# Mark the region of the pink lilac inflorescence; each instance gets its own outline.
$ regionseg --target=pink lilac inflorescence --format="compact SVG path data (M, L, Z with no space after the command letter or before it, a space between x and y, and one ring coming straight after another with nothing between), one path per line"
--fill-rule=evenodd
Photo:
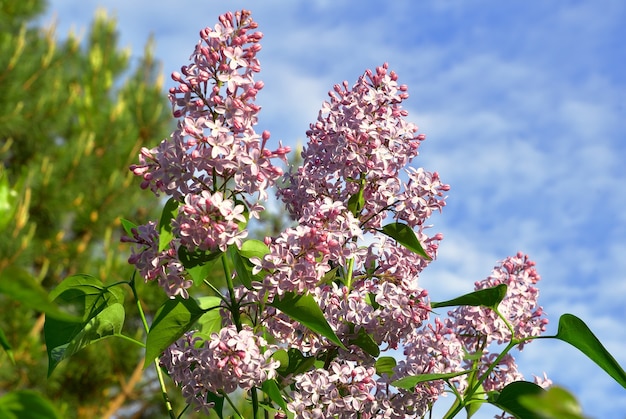
M261 69L256 54L261 48L259 42L262 37L248 11L223 14L214 28L207 27L200 32L200 39L191 57L192 63L171 75L179 85L169 90L174 117L179 118L177 129L156 148L141 150L140 163L132 166L131 170L143 179L141 187L150 189L157 195L163 193L183 202L173 225L177 238L166 253L158 252L158 240L145 240L137 234L125 240L136 243L131 263L149 259L150 270L137 265L146 280L157 279L169 296L186 295L191 282L175 278L169 274L175 271L179 277L183 275L182 269L176 272L178 248L182 245L191 250L224 250L231 244L240 245L247 232L239 229L239 223L245 221L244 203L249 216L257 217L262 207L258 202L249 202L249 197L255 194L262 200L267 199L267 191L283 173L281 168L272 164L272 159L284 159L290 148L281 146L272 152L266 147L270 134L266 131L259 135L254 129L260 107L254 103L257 94L263 87L263 82L254 80L254 74Z
M487 280L476 284L477 290L506 283L509 290L499 309L511 328L492 309L466 306L450 312L447 320L432 319L427 291L418 285L421 271L436 257L442 234L428 234L427 218L444 207L448 187L436 173L408 167L426 137L409 121L401 103L408 98L407 87L398 83L398 76L385 65L366 71L351 88L347 82L335 86L307 133L308 143L302 152L303 165L291 169L277 192L296 224L265 242L269 251L264 257L251 257L252 275L263 275L249 286L236 285L228 298L239 303L237 317L248 318L255 328L240 324L228 307L220 307L222 330L204 338L189 332L166 350L161 362L191 404L204 411L212 407L208 393L221 394L259 386L275 377L287 392L288 410L302 418L415 418L423 416L446 388L443 379L420 384L410 391L394 388L392 381L412 375L456 373L472 367L465 359L466 354L479 354L486 365L497 357L486 349L492 341L499 343L536 336L545 329L546 320L536 302L538 276L529 258L520 254L501 263ZM163 247L155 223L136 227L125 240L135 244L129 260L146 280L157 280L169 296L189 297L187 290L192 284L178 258L179 251L225 252L230 245L240 248L248 232L240 227L263 209L253 197L264 200L282 172L271 159L284 159L290 148L266 149L269 132L255 133L259 108L254 101L263 84L252 77L261 67L256 57L262 36L248 11L222 14L215 27L202 30L190 64L171 76L179 85L169 91L175 117L179 118L177 129L155 149L142 148L139 163L130 168L143 179L141 186L174 199L180 205L171 225L174 238ZM344 347L340 347L270 305L288 293L312 295ZM270 357L278 349L298 350L303 356L328 360L324 366L284 377L277 376L280 363ZM485 381L485 389L501 389L506 383L520 378L512 356L505 356ZM383 232L386 223L400 223L413 231L428 257L411 251ZM405 355L390 372L377 374L374 346L382 350L397 349ZM468 387L462 377L449 381L460 394Z
M521 350L527 342L523 339L538 336L545 331L548 321L542 308L537 302L539 292L535 285L541 279L535 268L535 263L522 253L507 258L495 267L488 278L475 283L475 291L503 284L507 286L507 294L498 306L498 310L506 322L493 310L485 307L461 306L448 313L447 325L455 330L468 353L481 354L480 372L484 373L487 367L495 361L498 354L489 352L489 347L492 342L499 344L507 343L514 339L521 342L516 346ZM500 389L511 382L524 379L518 371L513 356L508 354L499 361L482 386L487 391ZM537 384L550 385L549 380L536 378ZM471 367L469 360L465 367ZM461 388L465 384L461 380Z

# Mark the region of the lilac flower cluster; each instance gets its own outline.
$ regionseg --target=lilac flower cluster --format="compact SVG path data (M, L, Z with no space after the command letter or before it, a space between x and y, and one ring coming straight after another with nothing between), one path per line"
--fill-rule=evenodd
M203 251L208 250L212 251L217 250L225 251L229 245L234 244L241 248L241 240L247 236L247 230L239 230L239 223L246 223L243 213L244 205L235 205L232 200L224 199L222 192L211 193L203 190L200 194L190 194L185 197L185 204L181 207L178 215L172 224L174 234L180 238L180 243L192 251L198 249Z
M259 136L254 129L260 107L254 104L258 91L264 87L262 81L254 81L254 74L261 69L256 55L261 48L259 42L262 37L248 11L223 14L214 28L205 28L200 33L200 39L191 57L192 63L171 75L179 85L171 89L169 97L173 108L173 115L179 119L177 129L157 147L151 149L143 148L140 153L140 163L131 166L132 173L142 177L142 188L149 188L156 194L164 193L183 203L173 224L176 237L166 251L158 252L158 234L153 226L144 227L154 236L147 240L142 237L127 238L138 245L128 262L135 264L146 280L158 279L169 296L181 295L187 298L191 281L187 280L182 266L177 260L177 250L181 244L191 250L225 250L231 243L239 246L248 233L239 226L247 221L245 216L256 217L263 208L258 202L249 202L248 197L258 193L259 199L267 199L267 191L283 173L281 168L273 165L271 160L277 158L284 160L290 148L281 146L272 152L266 148L270 135L266 130Z
M401 107L401 102L408 97L407 86L397 84L397 75L385 64L374 71L367 70L350 90L346 81L329 93L330 101L324 103L316 121L307 132L308 144L302 153L303 165L289 174L290 184L278 191L295 220L301 216L305 204L321 197L329 197L334 201L348 203L354 195L362 193L363 207L358 210L358 217L365 230L380 228L384 220L392 213L397 219L406 221L412 226L420 225L433 210L440 210L445 203L443 195L450 187L442 183L436 173L431 174L423 170L409 171L409 183L404 185L399 176L417 154L419 145L425 138L424 134L417 134L418 127L404 119L409 113Z
M174 382L181 386L183 394L187 401L204 410L213 406L207 399L208 392L217 393L230 393L239 388L246 390L256 386L260 386L263 382L276 376L276 368L281 364L271 358L272 348L268 346L264 339L254 334L250 328L245 328L240 331L236 330L235 326L229 326L221 329L220 334L213 334L206 340L188 333L172 345L165 351L161 360Z
M343 419L354 418L373 418L379 409L373 394L376 388L375 371L374 367L365 367L357 365L353 362L332 361L327 369L323 368L316 369L300 375L296 377L295 384L296 390L293 394L293 400L288 404L288 408L300 418L327 418L334 417Z
M128 242L135 244L131 248L131 255L128 260L130 264L133 264L139 272L141 276L148 280L156 280L161 288L163 288L167 295L171 297L181 295L184 299L189 297L187 289L191 287L193 282L185 277L183 266L177 257L178 241L173 241L163 250L159 252L159 236L154 222L149 222L148 224L139 226L132 229L132 237L123 236L121 241Z
M200 39L191 58L192 64L172 74L172 79L179 83L178 87L171 88L169 97L173 107L173 115L179 119L178 127L171 136L154 149L141 149L140 164L130 167L135 174L143 177L142 188L149 188L157 194L163 192L178 199L207 190L214 192L226 185L214 183L216 179L234 182L233 193L257 194L264 200L267 196L267 190L282 174L282 170L271 163L272 158L284 159L290 148L280 146L276 151L270 151L265 147L269 138L269 131L258 135L254 129L260 107L254 104L258 91L264 87L261 81L254 81L254 74L261 69L256 54L261 48L259 42L263 35L254 29L258 26L246 10L235 14L227 13L221 16L214 28L207 27L200 32Z
M475 283L475 291L503 284L507 285L507 294L498 307L499 313L505 318L506 322L493 310L483 307L461 306L448 313L447 325L455 330L468 353L481 354L480 373L484 373L494 362L499 354L489 352L489 347L492 342L499 344L507 343L514 339L519 340L518 349L522 350L526 342L526 338L538 336L545 331L548 321L542 308L537 303L539 291L534 285L541 279L535 268L535 263L521 252L515 256L509 257L493 268L492 274L488 278ZM508 354L501 359L482 385L486 391L500 389L511 382L523 379L522 373L518 373L514 358ZM469 360L465 366L471 366Z
M222 329L206 339L189 332L166 350L161 361L188 401L201 409L211 408L207 393L227 394L239 389L248 390L276 377L291 412L302 418L421 418L446 389L444 379L420 383L409 392L392 386L396 379L423 374L447 374L479 367L478 374L489 372L483 388L492 391L520 378L513 357L489 353L489 344L516 341L521 351L526 339L541 334L547 322L537 302L537 273L532 262L522 253L503 261L486 280L476 284L476 290L506 284L509 292L498 308L506 322L492 310L480 307L462 307L450 312L447 320L433 319L427 291L418 284L421 272L436 257L442 234L427 234L429 216L445 207L445 193L451 188L434 172L409 167L425 137L407 118L408 113L400 104L408 98L407 87L398 83L398 76L385 65L365 72L351 89L347 82L335 86L308 132L302 166L291 169L278 193L296 224L274 237L264 239L269 253L250 258L252 282L233 286L240 272L227 276L228 291L212 288L221 298ZM171 76L179 85L169 91L175 117L180 118L176 131L156 148L141 150L140 163L131 168L155 194L166 193L180 204L171 224L174 239L161 251L155 223L135 228L126 240L135 244L130 260L146 280L157 280L170 296L189 297L187 290L192 284L177 256L179 251L224 252L231 246L241 249L248 232L243 226L264 208L250 197L267 198L268 190L283 173L271 160L284 159L290 148L281 146L270 152L266 147L270 133L255 134L259 107L253 103L263 84L252 77L261 67L256 57L262 36L248 11L223 14L215 27L202 30L190 64ZM288 293L313 296L333 332L344 345L340 346L274 307ZM324 365L278 377L279 362L270 357L278 349L298 349L303 356L324 360ZM376 374L376 357L371 345L383 350L402 348L404 355L390 374ZM392 221L413 231L427 256L409 249L383 225ZM471 386L461 377L449 381L460 395Z

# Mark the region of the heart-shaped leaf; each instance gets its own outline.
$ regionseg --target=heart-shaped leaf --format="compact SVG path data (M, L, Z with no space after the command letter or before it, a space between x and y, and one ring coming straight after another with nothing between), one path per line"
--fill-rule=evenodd
M169 346L178 339L186 332L190 330L191 326L203 315L205 311L199 307L195 300L191 299L184 299L177 295L175 298L167 300L158 310L148 333L146 344L146 354L144 368L148 366L153 361Z

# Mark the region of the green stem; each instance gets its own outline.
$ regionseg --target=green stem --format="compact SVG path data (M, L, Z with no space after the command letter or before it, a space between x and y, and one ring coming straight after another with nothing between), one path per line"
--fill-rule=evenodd
M222 253L221 258L227 286L229 292L230 300L229 306L233 320L233 322L238 332L242 330L242 324L240 314L240 302L236 300L231 271L226 258L226 253ZM259 406L258 396L255 387L251 387L250 391L252 403L253 414L253 418L257 417Z
M144 343L134 339L122 334L119 334L115 336L124 339L128 341L144 348L145 348L146 345Z
M167 393L167 390L161 369L159 365L159 356L155 360L155 367L160 385L161 391L170 419L177 419L172 406ZM133 273L133 278L129 281L129 285L132 291L134 299L140 315L146 334L148 334L150 329L148 323L135 287L135 273Z
M465 406L465 400L470 400L491 372L497 367L499 363L508 353L512 348L524 341L532 339L512 339L506 347L489 366L483 374L476 379L472 377L469 380L470 383L474 383L464 395L460 403L453 405L443 418L445 419L452 418L462 410ZM512 330L512 328L507 320L496 310L496 312L502 320L506 323L510 330Z
M222 395L229 404L234 411L237 416L241 419L244 419L242 415L238 410L234 403L232 401L228 396L228 394L222 391L221 393Z

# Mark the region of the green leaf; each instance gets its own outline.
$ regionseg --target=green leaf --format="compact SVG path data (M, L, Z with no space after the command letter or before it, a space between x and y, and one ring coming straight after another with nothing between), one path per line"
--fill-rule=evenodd
M17 391L12 391L3 395L0 399L0 417L8 419L14 418L17 419L61 419L60 414L55 409L52 403L38 392L31 390L21 390Z
M172 230L171 222L176 216L178 211L179 201L171 197L166 203L164 207L160 218L158 227L159 235L159 251L163 251L170 243L174 236Z
M52 373L57 364L85 347L99 340L112 336L119 335L123 326L125 314L123 305L124 293L118 286L106 287L96 278L86 275L74 275L63 280L60 285L50 292L50 298L62 307L72 312L76 317L69 318L46 314L44 326L44 333L49 361L48 376Z
M480 408L486 401L484 388L482 383L477 390L477 391L472 394L470 398L465 401L465 409L467 413L467 419L471 418Z
M385 356L377 359L375 364L376 372L379 375L386 374L391 377L393 374L393 369L397 364L395 358L389 356Z
M240 250L239 248L239 253L245 258L249 259L253 257L256 257L260 259L264 259L262 258L269 253L269 249L267 245L263 241L252 239L244 241Z
M257 240L247 240L242 245L241 249L238 249L235 245L229 248L232 260L238 277L244 286L248 289L252 289L252 281L262 281L267 272L263 271L253 275L252 271L254 266L249 260L254 257L261 259L269 252L269 249L264 242Z
M198 320L199 329L198 334L208 339L212 333L220 332L219 331L222 327L222 319L219 307L222 301L219 297L213 296L205 296L197 299L200 308L205 311Z
M273 380L266 380L262 385L262 390L268 395L271 400L279 406L286 412L287 410L287 406L284 399L281 394L280 389L277 382Z
M499 304L504 298L508 287L504 284L500 284L494 287L483 289L443 302L431 302L431 308L437 308L453 306L482 306L494 309L495 310Z
M349 343L357 346L373 357L378 357L380 354L380 349L378 345L373 339L366 331L362 326L358 332L356 338L350 340Z
M311 295L300 295L289 292L284 294L281 299L275 298L273 302L269 305L278 309L291 318L299 322L311 330L323 336L341 348L346 349L326 320L322 311L319 306Z
M413 376L407 376L395 381L391 383L395 387L404 389L409 390L413 389L419 383L432 381L439 380L443 380L467 374L472 371L463 371L448 373L424 374L417 375Z
M53 316L59 319L70 321L76 321L81 319L62 311L57 304L51 302L52 297L49 297L48 292L27 272L23 269L14 266L10 266L0 272L0 293L4 294L27 307L34 310L44 312L49 316Z
M387 225L383 227L382 232L388 236L396 240L400 244L429 261L433 259L426 253L414 232L407 224L396 222Z
M0 346L4 349L12 364L15 365L15 362L11 346L2 329L0 327Z
M126 219L122 218L120 220L124 230L128 236L132 237L134 235L132 230L138 227L137 226L136 224Z
M308 371L314 364L316 360L315 357L305 357L297 348L291 348L287 351L282 349L275 352L272 357L280 362L281 364L277 371L283 377L291 375L296 375Z
M488 396L488 403L502 409L520 419L546 419L528 409L524 405L520 403L522 397L530 395L538 395L546 390L533 383L524 381L517 381L511 383L506 386L499 392L490 392Z
M209 402L213 402L215 406L211 409L216 412L216 413L220 419L223 419L223 417L224 397L218 395L211 392L207 392L207 401Z
M363 188L360 188L359 192L352 195L349 199L347 208L353 215L357 216L364 207L365 203L363 192Z
M606 349L583 321L577 317L571 314L563 314L559 320L558 331L554 337L570 344L582 352L605 371L621 385L626 389L626 373L616 360Z
M204 310L200 308L194 299L184 299L177 295L175 298L167 300L158 310L156 314L147 337L146 348L146 354L144 368L151 364L165 349L182 336L185 332L189 331L192 325L204 314Z
M54 289L49 293L49 298L61 305L72 305L82 316L83 320L87 318L90 312L87 308L93 309L109 302L116 302L123 303L125 298L125 294L118 286L110 287L105 287L101 281L93 276L82 274L77 274L66 278Z
M224 252L218 250L214 252L209 252L199 251L191 252L184 246L180 246L178 252L178 258L185 268L186 272L190 275L195 284L199 284L206 279L214 268L214 264Z
M252 280L253 276L252 272L253 266L251 262L247 259L241 256L241 255L233 245L230 249L231 258L234 266L237 273L237 277L241 282L248 290L252 290Z
M58 364L62 360L70 357L85 347L102 339L120 334L123 326L125 314L123 305L119 303L114 303L104 307L91 317L85 322L69 322L52 318L46 318L44 326L44 331L49 361L48 376L50 376L54 369Z
M582 413L582 409L573 395L561 387L553 386L546 391L535 394L522 395L519 399L520 404L527 409L543 419L585 419Z

